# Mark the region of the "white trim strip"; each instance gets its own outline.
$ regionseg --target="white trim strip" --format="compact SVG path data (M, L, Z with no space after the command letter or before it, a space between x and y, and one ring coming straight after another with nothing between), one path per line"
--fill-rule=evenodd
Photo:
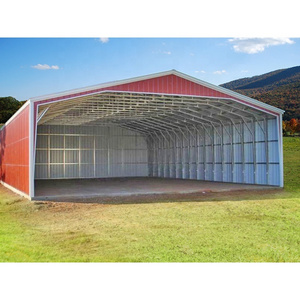
M13 192L20 195L21 196L26 198L30 200L31 200L31 197L23 192L6 183L2 181L0 181L1 184L5 187L9 189Z
M29 111L29 180L29 195L31 198L34 197L34 181L35 161L35 150L33 146L34 136L34 103L31 102L30 104Z
M280 169L280 187L284 187L284 175L283 158L283 143L282 126L282 115L279 116L278 130L279 136L278 135L279 153L279 157L280 165L279 163Z
M168 71L141 76L122 80L115 81L99 84L71 90L40 96L31 98L30 101L34 101L33 102L45 100L58 97L66 96L70 94L86 92L92 90L105 88L123 84L131 83L135 82L164 76L174 74L175 76L177 71L173 70L169 70L171 71Z
M26 101L28 102L24 103L22 107L20 107L18 111L13 115L11 117L2 127L0 130L0 131L4 129L5 127L6 126L14 120L12 119L14 119L29 105L30 101Z
M257 105L275 112L283 114L284 112L285 111L278 108L262 102L252 98L243 95L228 89L218 86L209 83L196 78L177 71L174 71L177 73L174 75L177 75L190 81L200 84L204 86L215 90L223 93L251 103L255 105Z

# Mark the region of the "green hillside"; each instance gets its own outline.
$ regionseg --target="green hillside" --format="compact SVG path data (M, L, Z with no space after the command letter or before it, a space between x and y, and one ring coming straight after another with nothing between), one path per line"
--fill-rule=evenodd
M284 120L289 120L293 118L300 119L300 66L278 70L258 76L244 78L226 83L220 86L233 90L237 92L274 106L285 110L285 113L283 117Z

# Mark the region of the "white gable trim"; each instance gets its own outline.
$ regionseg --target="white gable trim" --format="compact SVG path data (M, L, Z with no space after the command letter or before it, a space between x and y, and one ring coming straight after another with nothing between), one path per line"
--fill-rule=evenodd
M277 113L283 114L284 112L285 111L270 105L254 99L243 95L225 88L211 84L207 82L201 80L177 71L175 71L177 75L181 77L199 84L204 86L215 90L239 99L261 107L273 111Z

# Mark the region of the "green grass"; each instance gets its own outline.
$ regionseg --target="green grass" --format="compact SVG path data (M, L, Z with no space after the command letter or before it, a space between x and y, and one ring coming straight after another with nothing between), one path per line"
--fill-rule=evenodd
M153 203L116 205L57 203L37 203L28 201L14 194L1 186L0 191L0 261L36 262L41 261L82 261L179 262L300 262L300 138L284 138L285 189L262 192L221 194L211 197L207 201L173 202Z

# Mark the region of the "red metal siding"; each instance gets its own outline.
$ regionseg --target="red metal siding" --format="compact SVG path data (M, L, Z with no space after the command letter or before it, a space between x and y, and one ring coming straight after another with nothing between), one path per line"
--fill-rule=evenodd
M119 85L108 88L102 89L103 90L129 91L136 92L148 92L168 94L180 94L184 95L205 96L223 97L230 98L235 98L228 95L203 86L183 78L179 77L175 75L168 75L160 77L131 83Z
M108 90L113 91L125 91L153 93L172 94L202 96L207 96L224 97L228 98L237 99L237 98L231 96L214 90L175 75L167 75L160 77L144 80L134 82L126 84L116 85L114 86L91 90L84 92L72 94L35 102L35 107L39 104L75 97Z
M0 147L1 151L0 162L0 172L1 180L20 191L24 192L25 194L29 194L29 105L24 110L17 115L13 120L0 131Z

